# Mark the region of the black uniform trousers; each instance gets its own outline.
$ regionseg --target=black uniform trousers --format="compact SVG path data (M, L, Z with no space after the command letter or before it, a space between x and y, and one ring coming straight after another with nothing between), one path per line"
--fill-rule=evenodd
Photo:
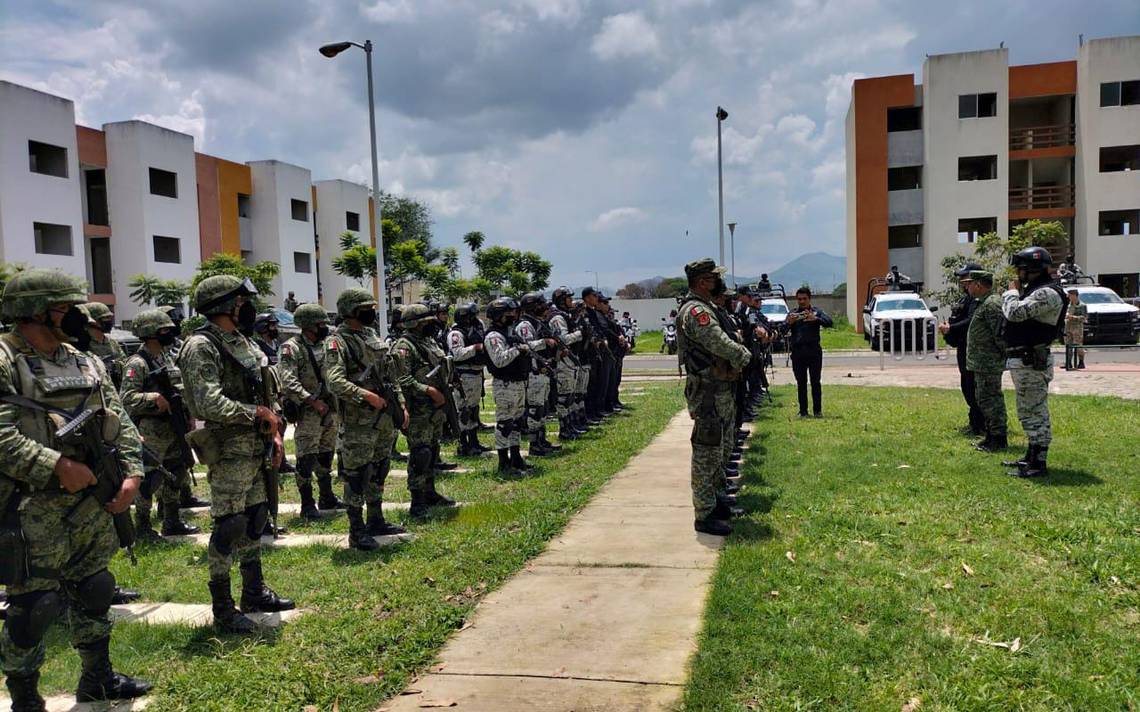
M986 428L984 416L977 402L975 391L975 380L974 372L966 368L966 347L961 347L957 350L957 362L960 375L960 386L962 394L969 410L969 426L973 432L980 435L985 433Z
M793 372L796 379L800 414L808 414L808 381L810 377L813 413L822 414L822 400L821 375L823 354L820 344L794 345L791 352Z

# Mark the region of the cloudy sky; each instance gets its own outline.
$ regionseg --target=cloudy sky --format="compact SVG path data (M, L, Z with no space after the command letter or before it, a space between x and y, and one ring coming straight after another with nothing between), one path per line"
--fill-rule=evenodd
M370 181L363 56L358 50L329 61L315 51L323 42L370 38L375 44L382 186L426 200L433 209L438 244L458 244L465 231L482 230L492 242L536 250L555 263L554 283L587 284L600 272L603 285L619 286L632 279L677 274L685 260L716 252L716 105L731 112L724 131L726 221L737 221L737 272L771 270L805 251L844 252L843 123L853 78L920 71L923 55L995 47L1004 40L1014 64L1073 59L1078 38L1140 33L1136 0L961 0L934 2L907 0L646 0L638 3L613 0L207 0L91 1L5 0L0 10L0 77L74 99L79 122L91 126L134 117L193 134L199 150L239 161L275 158L310 167L314 177Z

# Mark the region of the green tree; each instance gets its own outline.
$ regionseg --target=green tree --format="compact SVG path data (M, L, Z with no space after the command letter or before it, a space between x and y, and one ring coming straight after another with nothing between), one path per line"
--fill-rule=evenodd
M280 265L274 262L264 261L251 265L245 263L241 257L227 253L218 253L200 263L190 285L191 294L200 282L208 277L223 274L233 275L241 279L249 278L259 293L254 301L259 311L264 311L270 307L268 298L275 295L272 285L273 279L279 274Z
M631 282L616 292L616 296L620 298L631 299L645 299L650 297L650 290L635 282Z
M386 264L392 264L388 256L391 252L391 247L399 242L411 240L422 242L424 251L434 262L435 252L433 248L432 221L430 210L427 205L412 198L381 192L380 205L382 217L382 235L384 246ZM383 223L389 223L397 229L391 231Z
M552 264L533 251L524 252L503 246L492 246L476 250L473 255L478 277L490 285L488 296L492 293L496 292L516 297L529 291L543 290L547 287L552 268Z
M478 252L482 247L485 242L485 237L483 233L479 231L472 231L467 233L462 237L463 241L468 247L472 253Z
M673 298L682 296L688 292L688 283L686 278L682 277L674 277L672 278L667 278L654 287L651 294L655 298Z
M132 302L141 307L152 306L180 306L190 294L190 285L183 281L174 279L166 280L150 275L140 273L129 278L128 285L132 290L128 295Z
M355 280L362 288L366 288L369 281L376 279L376 251L374 247L362 243L357 233L352 231L346 230L339 235L339 244L342 254L332 260L332 267L337 274Z

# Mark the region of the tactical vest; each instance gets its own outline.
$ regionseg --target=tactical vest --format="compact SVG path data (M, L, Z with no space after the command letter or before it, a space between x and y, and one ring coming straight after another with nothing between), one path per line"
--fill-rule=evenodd
M1062 307L1057 321L1048 323L1033 319L1019 322L1005 321L1003 337L1008 348L1019 348L1039 346L1048 346L1062 334L1067 312L1068 301L1058 282L1045 282L1035 286L1027 292L1026 297L1042 289L1052 289L1057 293L1061 300Z
M456 371L467 373L478 373L490 363L485 350L479 350L474 356L464 361L455 363ZM465 347L483 343L486 335L476 319L476 324L463 328L456 324L452 331L458 331L463 338Z
M563 340L572 332L578 330L574 328L574 321L570 315L556 308L553 308L547 321L548 328L550 326L550 322L554 317L559 316L563 319L566 325L568 334L562 334ZM581 339L573 344L568 344L568 349L576 358L580 358L584 349L585 343L585 339ZM552 334L554 327L550 327Z
M337 334L344 347L346 377L351 383L361 388L375 392L383 388L386 362L391 345L380 338L374 330L351 331L346 330Z
M171 383L177 390L182 391L183 387L181 371L176 362L176 357L171 351L164 351L162 361L155 359L144 347L140 347L136 353L146 364L148 371L144 380L144 388L151 392L155 389L151 382L149 372L161 367L165 368L169 376Z
M718 312L714 305L695 299L688 299L681 305L674 322L677 339L677 351L679 362L685 366L686 373L701 377L711 376L713 367L719 359L695 342L689 342L683 328L683 320L686 313L695 305L699 305L712 312L714 318L718 319L718 326L722 326Z
M553 337L548 325L544 322L530 315L524 315L520 318L527 322L535 332L536 338L544 339ZM537 350L538 355L548 359L556 355L556 348L545 345Z
M417 380L423 382L429 372L447 358L446 354L442 351L431 337L423 337L423 342L419 343L411 336L406 334L397 342L393 348L405 348L410 352L416 354L418 363L415 371L411 374ZM430 348L436 345L436 349Z
M489 359L488 369L494 377L503 381L513 382L526 381L531 371L531 362L530 355L526 353L520 353L516 358L504 367L497 366ZM509 346L521 344L522 340L516 336L505 334L498 325L493 325L486 331L486 336L498 335L504 339Z
M194 332L179 353L179 361L196 339L205 339L217 351L221 360L219 372L221 389L228 397L243 403L261 405L272 408L273 404L263 396L262 366L267 366L266 358L262 351L251 342L247 353L235 354L220 336L211 332L207 325ZM187 402L192 411L196 405L191 402Z

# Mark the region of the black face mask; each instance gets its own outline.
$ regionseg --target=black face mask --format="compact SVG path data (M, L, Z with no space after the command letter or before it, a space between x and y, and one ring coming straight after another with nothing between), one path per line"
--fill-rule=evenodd
M315 335L317 341L321 341L325 339L329 336L330 332L330 327L326 324L321 324L315 328Z
M270 329L266 331L266 335L267 339L274 340L278 338L279 333L277 329Z
M711 292L712 296L718 296L724 294L727 289L727 286L725 282L722 278L718 276L715 284Z
M86 336L89 344L90 336L87 330L88 320L85 314L76 306L72 305L67 310L61 320L59 326L59 330L68 337L72 339L80 339Z
M251 302L246 301L238 310L237 317L237 321L242 333L247 335L252 332L256 321L257 313L255 305Z
M172 331L165 332L161 332L156 335L156 339L160 345L164 347L172 345L176 339L176 334Z
M376 309L364 309L356 312L355 317L363 326L370 326L375 323L377 315Z
M101 331L106 334L110 333L113 329L114 325L113 321L99 321L98 325Z
M442 329L443 325L437 321L431 321L425 326L423 330L425 334L433 336L439 333Z

